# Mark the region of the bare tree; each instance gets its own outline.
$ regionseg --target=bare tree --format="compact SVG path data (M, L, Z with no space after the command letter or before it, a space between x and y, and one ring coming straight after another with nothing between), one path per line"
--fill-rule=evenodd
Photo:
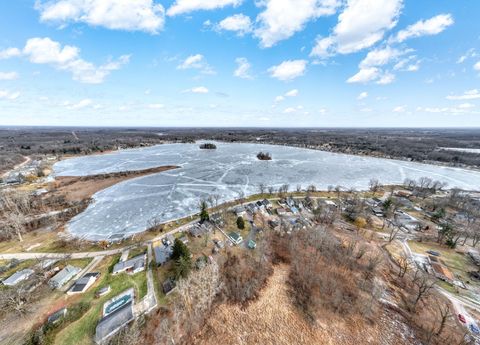
M266 190L266 185L264 183L260 183L258 186L259 195L260 194L264 194Z
M369 188L372 193L377 193L381 186L379 180L374 178L372 178L369 183Z
M436 280L433 279L428 275L419 269L418 268L415 272L412 282L415 288L415 295L413 303L413 308L415 311L416 305L417 307L418 302L428 295L430 291L434 286L436 284Z
M407 272L409 267L409 261L407 256L403 253L396 261L397 266L398 264L399 270L398 276L401 278L403 278Z
M442 304L444 305L437 305L440 317L438 331L437 329L436 336L437 336L441 335L445 327L446 322L451 315L452 317L450 306L446 303Z

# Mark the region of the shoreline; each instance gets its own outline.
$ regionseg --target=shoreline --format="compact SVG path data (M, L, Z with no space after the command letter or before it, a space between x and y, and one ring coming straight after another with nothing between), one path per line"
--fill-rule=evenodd
M51 181L49 195L63 195L69 201L80 201L91 200L94 194L100 191L124 181L139 177L141 177L166 171L180 168L179 166L169 165L139 170L129 170L125 171L101 174L81 176L57 176L52 183Z

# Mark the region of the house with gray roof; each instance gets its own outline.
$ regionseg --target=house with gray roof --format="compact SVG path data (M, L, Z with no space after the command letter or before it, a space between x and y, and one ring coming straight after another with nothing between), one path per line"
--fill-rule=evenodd
M59 272L52 278L49 280L48 284L53 288L59 288L65 284L76 275L81 271L81 269L77 267L75 267L71 265L67 265L66 267Z
M98 344L104 343L106 339L107 339L114 335L129 323L134 320L133 307L132 301L129 302L102 318L97 325L95 335L95 342Z
M69 295L82 293L86 291L89 287L93 285L100 275L100 273L96 272L92 272L86 274L82 277L77 280L67 293Z
M165 245L161 244L163 245L154 246L153 248L155 256L155 260L156 264L160 266L163 265L169 261L172 255L173 251L173 246L169 245Z
M134 274L145 270L146 266L146 254L142 254L126 261L120 262L114 265L112 273L114 275L125 272L129 274Z
M23 269L23 270L16 272L1 283L6 286L14 286L23 281L28 279L34 272L32 269Z

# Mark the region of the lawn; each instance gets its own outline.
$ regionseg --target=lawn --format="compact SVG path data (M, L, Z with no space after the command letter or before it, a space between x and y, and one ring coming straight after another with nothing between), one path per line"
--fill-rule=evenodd
M428 243L419 242L413 241L409 241L408 243L411 249L415 252L420 254L429 255L425 252L428 250L433 250L438 252L441 254L440 258L445 264L449 268L464 281L469 280L468 272L476 269L477 268L473 265L468 257L462 254L458 253L453 249L448 248L432 242Z
M130 249L129 252L128 258L130 259L142 254L145 254L147 251L147 247L145 246L137 246L137 247Z
M37 261L32 259L30 260L25 260L20 262L17 266L13 267L10 269L1 274L0 275L0 280L7 278L16 272L17 272L23 269L28 268L35 264L36 262Z
M90 309L78 320L70 324L58 333L55 340L55 344L68 345L89 345L93 344L93 338L96 326L101 316L103 305L106 301L131 287L135 289L137 300L143 298L147 292L147 285L146 272L141 272L134 275L120 274L114 276L110 274L113 265L118 262L120 255L117 255L110 258L103 263L98 268L102 275L99 282L94 285L89 291L82 296L81 301L86 302L91 304ZM98 299L95 298L95 292L108 285L111 289L110 293Z

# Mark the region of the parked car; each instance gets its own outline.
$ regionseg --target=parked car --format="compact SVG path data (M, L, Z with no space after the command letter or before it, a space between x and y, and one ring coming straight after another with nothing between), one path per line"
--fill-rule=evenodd
M431 250L427 250L426 252L431 255L439 257L437 256L441 256L441 254L439 252Z
M480 334L480 330L476 325L472 324L470 324L469 327L470 331L475 334L477 335Z
M466 319L465 318L462 314L458 314L458 318L460 322L465 323L466 323Z

